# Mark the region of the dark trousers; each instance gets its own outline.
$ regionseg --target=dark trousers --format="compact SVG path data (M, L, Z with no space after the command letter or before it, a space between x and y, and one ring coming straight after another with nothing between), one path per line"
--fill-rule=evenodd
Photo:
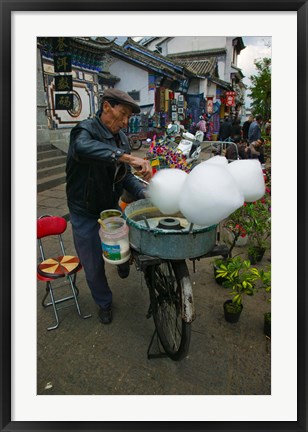
M112 303L112 293L109 287L105 272L105 267L102 255L102 250L101 241L99 235L99 230L100 226L96 220L70 212L70 218L72 226L74 243L77 254L80 260L85 272L87 283L91 291L92 296L96 304L103 309L108 309Z

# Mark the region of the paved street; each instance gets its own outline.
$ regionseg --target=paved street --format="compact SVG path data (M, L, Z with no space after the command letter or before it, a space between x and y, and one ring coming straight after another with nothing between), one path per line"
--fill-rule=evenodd
M222 303L229 297L227 290L216 283L213 276L212 258L196 261L196 272L193 273L192 263L188 262L193 285L197 317L192 326L192 338L188 357L177 363L167 358L147 359L147 351L154 329L153 319L146 319L149 304L147 288L142 274L132 265L130 276L124 280L120 279L113 265L105 265L114 297L114 319L111 325L105 326L100 323L97 316L97 308L92 299L82 270L78 275L77 284L80 291L79 300L83 313L92 314L92 318L84 320L79 317L74 306L59 311L60 325L57 330L47 331L47 327L53 323L53 314L50 308L44 309L41 304L45 289L43 282L38 282L37 295L37 394L42 395L267 395L271 393L271 352L270 341L263 335L263 314L268 308L262 293L244 299L244 309L238 324L229 324L224 320ZM43 214L68 215L65 197L65 184L38 194L38 216ZM68 253L74 254L70 222L64 237ZM236 253L245 254L245 248L237 248ZM48 246L52 252L53 244L49 241ZM145 154L143 149L135 154ZM202 158L207 157L202 151Z

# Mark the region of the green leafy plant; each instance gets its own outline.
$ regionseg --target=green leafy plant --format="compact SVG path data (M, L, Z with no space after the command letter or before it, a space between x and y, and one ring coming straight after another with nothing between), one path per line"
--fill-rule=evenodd
M228 258L231 258L233 249L235 246L237 241L240 237L244 237L248 234L245 227L247 222L247 216L245 206L241 206L241 207L231 214L226 220L223 225L224 229L231 234L231 240L228 254Z
M248 295L250 296L254 295L256 287L256 282L259 277L258 270L251 266L250 260L244 260L240 257L228 258L227 263L221 263L218 267L216 278L220 277L224 280L222 284L224 287L230 289L230 294L232 297L232 302L229 307L235 312L241 309L242 305L242 299L243 295Z
M270 303L271 301L271 296L270 298L271 290L271 267L269 267L268 270L258 269L256 273L261 283L258 289L264 289L264 290L266 294L266 301ZM271 321L271 312L269 311L264 313L264 320L270 323Z
M267 192L263 198L257 201L249 203L244 204L247 217L245 227L247 232L249 236L249 244L248 253L252 251L252 248L256 248L267 249L269 245L269 239L271 232L271 202L269 193Z

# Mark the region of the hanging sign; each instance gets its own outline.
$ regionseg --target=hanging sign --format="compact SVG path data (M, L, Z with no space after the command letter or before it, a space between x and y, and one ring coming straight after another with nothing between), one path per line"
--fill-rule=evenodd
M66 37L54 37L56 38L52 38L52 42L53 48L54 53L69 53L70 51L70 38Z
M236 92L226 92L226 106L235 106L235 98Z
M73 94L55 94L55 109L58 110L72 110L73 108Z
M54 64L55 72L63 72L65 73L70 72L72 71L71 64L71 56L69 55L54 55Z
M212 112L213 114L213 99L212 97L208 97L207 100L207 113L211 114Z
M56 76L55 77L55 91L72 91L73 89L73 84L72 75L58 75Z

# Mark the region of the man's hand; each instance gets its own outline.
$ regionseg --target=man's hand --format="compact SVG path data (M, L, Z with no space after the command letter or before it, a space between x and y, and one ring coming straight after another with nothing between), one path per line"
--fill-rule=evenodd
M151 179L152 175L152 170L149 161L138 157L133 156L129 154L123 154L118 160L121 162L127 163L128 164L137 170L138 172L144 180L148 181Z

